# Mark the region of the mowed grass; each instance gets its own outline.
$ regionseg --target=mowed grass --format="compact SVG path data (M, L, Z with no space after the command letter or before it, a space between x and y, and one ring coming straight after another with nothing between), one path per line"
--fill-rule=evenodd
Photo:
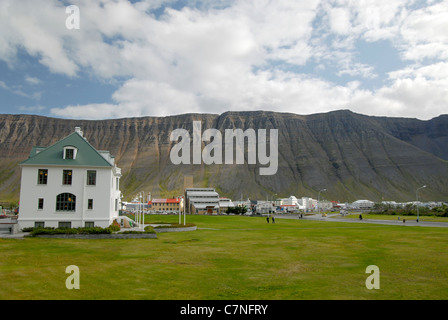
M409 227L302 220L276 219L276 224L267 224L265 218L230 216L187 216L187 222L195 223L199 229L193 232L159 233L157 239L121 240L73 240L30 238L19 240L0 239L0 299L166 299L170 300L185 299L189 300L234 299L292 300L307 299L448 299L448 228ZM68 290L64 284L68 276L64 271L68 265L77 265L80 271L80 290ZM377 265L380 270L380 290L368 290L364 284L368 276L365 272L368 265ZM149 216L147 222L155 221L178 222L178 216Z
M407 221L416 221L417 217L416 215L409 216L403 215L390 215L382 214L362 213L363 219L378 220L394 220L398 221L399 217L401 222L404 218ZM419 216L419 222L448 222L448 217L426 216ZM350 214L343 216L339 215L335 215L330 218L336 219L344 218L355 219L359 219L359 213L354 214Z

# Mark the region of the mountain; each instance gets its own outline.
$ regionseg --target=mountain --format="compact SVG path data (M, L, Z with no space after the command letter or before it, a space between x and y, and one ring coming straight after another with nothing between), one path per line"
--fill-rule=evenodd
M126 199L130 199L140 191L150 192L155 198L182 195L184 175L193 175L195 186L202 187L208 186L215 187L220 194L235 199L245 198L262 199L275 197L306 196L317 198L318 191L325 188L321 195L325 199L351 202L357 199L411 201L415 199L416 188L426 184L427 188L419 193L422 200L448 200L448 115L443 115L427 121L405 118L372 117L342 110L322 114L302 115L262 111L246 112L227 112L220 115L212 114L188 114L165 117L148 117L105 120L100 121L59 119L32 115L0 115L0 201L17 201L20 187L20 169L17 164L28 158L32 146L49 146L73 132L75 127L81 127L87 139L97 150L110 150L123 174L121 188ZM274 175L259 175L259 169L267 165L249 164L247 151L244 164L184 164L174 165L170 158L170 150L177 142L170 141L170 133L176 129L186 129L192 135L194 121L201 121L203 131L211 128L220 130L224 141L225 129L266 129L268 138L271 129L278 129L278 172ZM203 147L210 142L202 142Z

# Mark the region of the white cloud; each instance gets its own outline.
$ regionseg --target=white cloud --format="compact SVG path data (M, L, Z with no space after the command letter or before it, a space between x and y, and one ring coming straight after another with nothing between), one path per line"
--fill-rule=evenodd
M0 58L13 67L18 65L17 52L23 50L35 57L52 72L72 77L86 74L101 81L118 83L120 88L111 96L111 102L80 105L75 101L69 105L51 109L52 114L65 117L98 119L150 115L165 115L192 112L208 112L219 113L229 110L252 110L265 109L306 114L351 106L357 111L372 114L425 117L438 115L447 104L446 88L448 49L447 25L448 17L448 1L427 4L418 9L411 9L416 3L403 0L323 1L298 1L292 0L196 1L179 10L167 8L159 18L149 12L174 1L143 1L134 4L124 0L81 0L72 2L80 7L81 30L68 30L65 26L66 15L62 2L54 0L2 0L0 4L0 29L9 31L0 33ZM381 78L376 68L357 54L356 41L390 41L411 64L385 75L387 81L377 89L369 89L362 81ZM328 78L351 77L351 83L336 83L324 78L332 70L336 71ZM300 74L301 66L320 71L318 76ZM39 79L29 76L24 80L29 84L39 84ZM426 58L437 59L431 64L422 64ZM12 89L4 82L0 82L0 87Z
M350 11L344 8L332 8L330 11L330 24L331 30L337 34L340 34L345 35L349 33L352 26L350 20Z
M41 83L41 80L35 77L27 76L25 77L25 81L31 85L37 85Z
M448 59L448 1L446 0L430 6L411 12L404 21L400 31L403 41L403 58L410 60L421 60L427 58Z

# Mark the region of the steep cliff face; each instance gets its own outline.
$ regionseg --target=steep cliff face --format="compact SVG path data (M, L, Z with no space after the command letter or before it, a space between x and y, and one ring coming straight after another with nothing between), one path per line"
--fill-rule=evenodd
M443 116L427 121L411 119L370 117L344 111L304 116L292 114L259 111L255 112L227 112L221 115L205 114L190 114L167 117L149 117L96 121L58 119L27 115L0 115L0 201L18 200L20 177L19 162L27 158L33 145L48 146L69 134L78 126L92 145L99 150L110 150L123 173L122 190L126 198L130 198L139 191L151 192L154 196L176 196L182 193L184 175L193 175L196 186L213 186L222 194L234 198L265 198L274 196L285 197L291 195L316 197L318 190L326 188L325 198L343 201L353 201L361 198L409 201L415 198L415 188L424 184L429 185L423 196L435 200L448 198L448 152L448 116ZM218 129L224 138L226 129L266 129L269 137L269 129L278 129L278 170L276 175L259 175L260 164L248 164L248 153L245 151L245 164L173 164L170 159L170 150L177 143L170 141L171 131L182 128L193 133L193 121L201 121L202 132L210 128ZM202 147L210 143L203 142Z

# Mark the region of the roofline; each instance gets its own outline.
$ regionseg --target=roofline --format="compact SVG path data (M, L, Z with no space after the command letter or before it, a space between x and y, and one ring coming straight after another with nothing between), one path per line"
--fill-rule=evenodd
M51 147L65 139L75 134L76 134L87 143L88 146L94 150L103 160L103 161L107 163L107 166L105 165L104 167L114 167L115 165L110 164L108 160L105 159L97 149L93 147L87 139L86 137L82 136L77 132L75 131L68 135L63 138L59 139L58 141L49 146L45 147L38 147L41 148L45 148L43 151ZM40 153L36 153L36 154L26 159L19 163L19 166L23 165L23 163L33 158L39 154ZM110 151L108 151L111 156L115 159L115 158L116 157L111 155ZM33 146L32 149L36 147L37 146ZM106 152L108 150L102 150ZM96 166L91 166L94 167ZM100 167L102 166L97 166Z
M63 165L45 164L25 164L19 163L18 166L21 167L45 167L43 166L51 167L70 168L70 167L83 168L103 168L112 169L115 167L111 165L107 166L96 166L90 165L92 166L82 165Z

